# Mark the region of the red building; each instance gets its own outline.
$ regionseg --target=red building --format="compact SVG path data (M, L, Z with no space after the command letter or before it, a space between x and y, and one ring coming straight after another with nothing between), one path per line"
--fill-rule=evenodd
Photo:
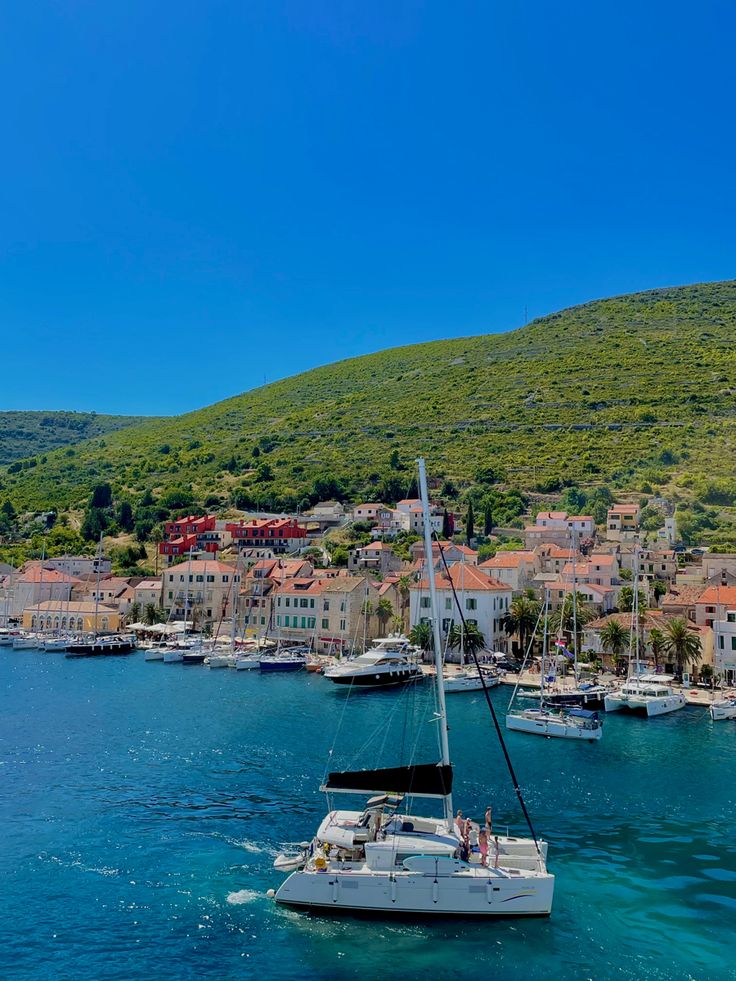
M214 515L208 516L190 516L166 522L164 526L165 540L159 544L159 554L166 556L169 562L180 556L185 555L191 551L216 554L220 547L220 537L216 529L216 519Z
M307 543L307 532L294 518L279 518L277 519L256 519L245 522L231 523L226 525L226 530L230 532L234 541L241 548L259 547L272 549L275 554L289 552L305 547Z

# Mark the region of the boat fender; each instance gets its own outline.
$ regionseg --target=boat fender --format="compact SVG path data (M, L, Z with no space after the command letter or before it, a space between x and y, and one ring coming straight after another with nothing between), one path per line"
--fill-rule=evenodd
M272 899L274 898L275 894L275 889L271 888L267 890L266 894L267 898Z
M315 859L315 868L319 871L325 871L327 863L323 856L317 856Z

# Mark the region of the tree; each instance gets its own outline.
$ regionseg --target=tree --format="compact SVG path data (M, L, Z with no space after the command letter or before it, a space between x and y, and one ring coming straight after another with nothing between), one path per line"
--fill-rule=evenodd
M141 605L137 602L133 602L129 607L126 618L131 623L135 623L139 622L141 615Z
M655 666L655 668L658 668L666 650L666 639L661 630L655 627L650 632L649 637L649 641Z
M462 650L471 657L485 646L485 641L484 636L476 624L466 622L465 626L452 623L448 637L448 646L453 650Z
M97 541L108 525L108 521L104 510L97 508L89 508L86 512L80 528L80 533L83 538L88 541Z
M503 628L509 636L517 635L522 654L526 653L527 640L533 633L538 621L540 606L536 599L523 595L515 597L512 601L509 609L503 618L502 623Z
M156 605L153 603L148 603L145 608L144 622L148 625L153 625L157 622L158 616L158 611Z
M492 533L493 525L493 516L491 502L486 502L484 510L484 535L489 537Z
M471 498L468 504L468 508L466 518L466 541L469 547L470 546L474 536L474 520L473 503Z
M655 598L655 602L658 603L662 596L666 595L668 591L668 584L664 581L659 579L655 579L652 584L652 590Z
M601 642L603 649L611 654L616 661L620 658L628 643L629 637L629 633L621 623L615 619L611 619L602 629L600 633Z
M571 593L566 594L562 603L552 614L550 618L550 629L554 632L560 630L571 634L575 623L579 633L581 627L595 618L595 614L591 607L586 603L583 595L576 591L575 600L575 607L573 611L573 597Z
M447 509L445 508L443 512L442 529L442 537L446 539L450 538L452 534L452 527L449 514Z
M386 596L379 599L375 608L375 612L382 632L384 632L389 619L394 615L394 608L390 601Z
M429 651L433 649L433 632L431 624L427 622L422 622L415 625L411 630L409 634L409 639L412 644L424 651Z
M122 501L118 509L117 520L120 527L123 531L130 532L134 526L133 514L133 510L129 501Z
M398 449L393 449L390 455L389 461L389 465L392 470L399 470L404 469L400 459L400 455Z
M16 519L16 512L14 506L10 500L5 500L0 508L0 512L11 522Z
M665 627L665 652L675 665L677 675L681 676L685 667L689 665L696 665L702 657L702 644L699 636L691 630L686 620L681 618L677 618L668 622Z
M632 586L626 585L621 588L619 595L619 607L622 612L631 612L633 608L634 594L634 590ZM639 589L638 607L641 612L647 609L647 599L646 594L643 589Z
M103 483L95 486L92 492L89 507L92 509L104 509L112 506L112 491L110 483Z
M417 479L414 475L409 481L406 491L405 495L407 499L413 500L419 498L419 493Z
M400 614L403 630L403 625L406 621L406 614L409 604L410 590L413 583L413 579L411 575L407 574L403 574L397 579L396 586L399 594L400 610Z
M273 469L269 463L264 461L258 465L256 472L256 481L263 483L272 481L274 476Z

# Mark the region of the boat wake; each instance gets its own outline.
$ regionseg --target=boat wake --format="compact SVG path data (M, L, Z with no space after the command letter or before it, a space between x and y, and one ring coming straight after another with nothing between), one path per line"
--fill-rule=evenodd
M245 889L229 893L227 897L227 902L232 905L243 905L251 903L262 897L261 894L253 890Z

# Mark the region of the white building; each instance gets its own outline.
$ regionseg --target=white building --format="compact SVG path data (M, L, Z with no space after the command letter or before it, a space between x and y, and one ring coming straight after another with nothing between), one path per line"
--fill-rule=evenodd
M406 529L416 534L423 534L424 529L423 510L420 499L405 499L397 502L397 510L408 517L408 521ZM439 535L442 531L443 519L443 511L435 506L430 505L430 518L432 531Z
M94 556L71 556L65 555L59 557L44 559L44 568L54 569L71 577L80 578L95 575L99 571L100 575L111 574L111 559L103 556L98 558Z
M455 563L449 567L449 579L447 573L436 573L435 578L443 638L447 636L453 624L459 625L461 621L456 607L452 586L461 605L466 623L476 625L483 635L486 649L494 651L507 651L509 638L503 627L503 620L511 604L512 594L511 586L487 575L474 566L463 563ZM429 622L431 618L428 578L424 578L410 588L410 623L412 627L422 622ZM448 652L448 659L455 660L459 657L459 652Z
M736 609L728 609L725 615L725 619L713 621L714 645L714 667L715 675L721 677L726 685L731 686L736 685Z

